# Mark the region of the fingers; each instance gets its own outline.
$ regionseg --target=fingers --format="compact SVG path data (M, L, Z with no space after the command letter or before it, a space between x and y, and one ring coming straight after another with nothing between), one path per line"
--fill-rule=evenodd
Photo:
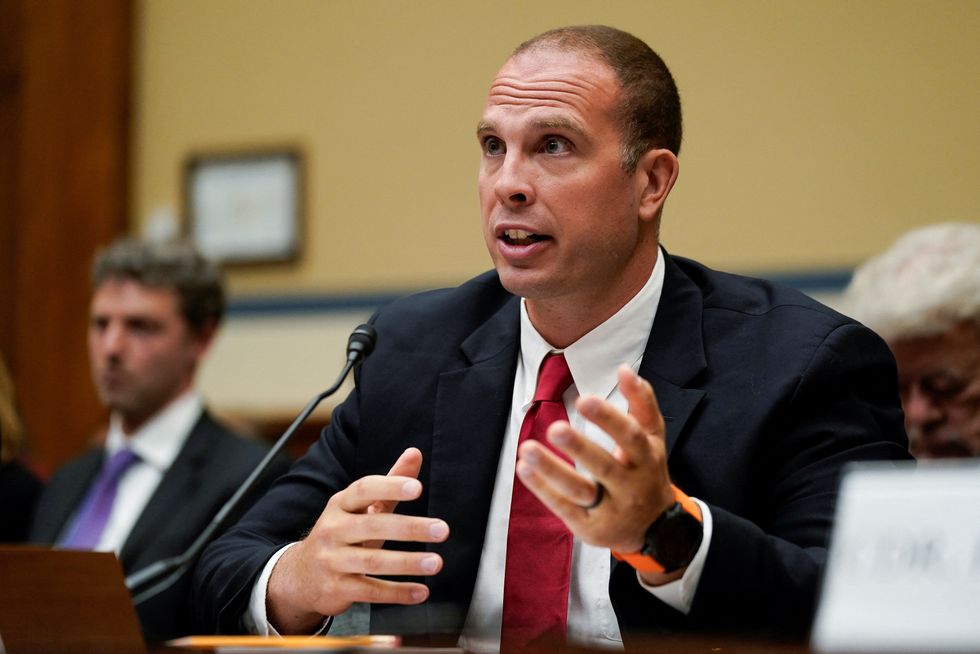
M390 477L404 477L417 478L421 469L422 457L421 452L416 448L412 447L405 450L391 468L387 474ZM367 513L393 512L397 505L398 500L380 500L371 504L367 509Z
M617 457L605 455L609 466L614 462L620 465L630 465L649 459L651 446L648 434L634 417L620 411L609 402L593 396L583 396L576 402L576 408L584 418L595 424L613 439L621 452ZM592 468L600 463L585 459L580 461L595 474L605 479L598 470Z
M376 578L370 575L391 575L428 576L441 571L443 564L440 555L423 552L398 552L357 547L323 548L305 541L285 552L273 569L267 591L267 611L273 625L282 633L308 633L319 620L318 616L337 615L346 610L355 602L398 604L419 604L429 597L428 587L415 581L397 581Z
M311 533L334 545L362 545L369 548L378 548L386 540L409 542L441 542L449 536L449 527L444 521L434 518L398 515L392 512L399 502L417 499L422 493L422 483L414 477L419 473L422 459L421 452L415 448L407 448L395 462L387 475L375 475L359 478L341 491L332 496Z
M396 582L365 576L352 576L345 579L343 594L354 598L351 602L361 602L410 605L424 602L429 597L429 589L423 584L411 582Z
M381 549L350 547L338 552L333 568L335 572L346 574L354 574L392 576L428 576L436 574L442 569L443 563L442 558L438 554L423 552L411 553Z
M629 413L640 425L645 431L654 436L663 439L665 432L664 421L653 389L649 382L637 375L629 366L622 364L617 371L619 387L629 405Z
M442 519L401 515L377 508L383 504L393 508L399 502L418 498L423 487L417 479L397 476L374 476L360 478L331 498L315 530L336 544L360 544L369 548L377 548L387 540L410 542L440 542L449 536L449 527Z
M331 497L316 523L306 538L285 552L273 570L267 595L267 607L274 624L295 631L304 631L316 615L335 615L347 609L354 602L401 604L416 604L426 601L429 592L426 586L416 582L379 579L374 576L430 576L442 571L443 559L434 552L408 552L379 549L385 541L428 543L443 542L449 535L449 527L444 521L428 517L393 514L398 502L418 499L422 492L422 485L418 478L423 456L417 448L408 448L399 456L386 475L374 475L358 479Z
M609 435L615 444L612 452L563 421L556 422L549 427L546 439L575 462L574 467L541 443L527 442L520 445L517 473L521 481L580 538L594 545L632 551L641 545L646 526L669 505L672 495L666 454L664 422L651 385L636 375L627 365L618 370L619 388L628 405L627 413L611 402L592 396L583 396L577 400L576 407L581 416ZM604 486L602 499L597 502L597 481Z
M594 494L594 484L592 495L580 504L573 497L581 496L582 485L570 483L570 479L563 479L564 475L556 472L557 468L552 465L552 460L565 467L569 466L546 450L535 464L526 460L527 453L517 463L516 472L518 477L539 500L567 524L574 533L580 522L588 516L582 506L590 503ZM575 485L579 490L574 495L565 489ZM572 471L571 475L579 478L581 482L590 483ZM532 442L527 445L537 445Z
M447 523L439 519L424 517L408 516L390 513L365 514L340 513L330 518L326 526L333 535L333 542L344 544L362 544L367 547L372 547L375 542L390 540L404 542L413 542L432 543L444 541L450 535Z
M595 497L596 489L595 484L578 473L573 467L550 451L541 443L530 440L519 446L517 472L522 480L533 476L574 505L581 506L589 505ZM574 430L565 422L552 424L548 431L548 439L577 461L595 460L601 457L610 460L609 455L599 446L586 439L574 439Z
M333 503L339 508L348 512L364 512L373 504L380 502L390 504L417 499L421 495L422 485L418 480L410 477L373 475L358 479L352 483L345 489L334 495L328 504Z
M581 396L576 403L576 408L583 417L594 423L615 440L617 446L612 459L623 465L627 465L648 461L651 455L651 448L656 447L662 452L664 439L664 422L651 386L647 381L639 377L628 366L624 365L618 369L619 387L628 403L629 411L624 414L611 403L594 396ZM600 478L605 479L601 471L588 468ZM656 446L650 441L651 437L661 443Z
M550 426L546 436L549 442L573 459L577 465L608 486L615 487L624 484L630 468L662 464L665 458L664 445L664 422L650 384L635 374L629 366L622 365L617 372L621 391L629 405L629 413L624 413L610 402L593 396L581 396L575 404L580 414L612 437L617 445L613 453L575 431L566 421L558 421ZM539 444L528 442L521 446L518 455L546 481L550 489L562 495L574 505L587 506L595 500L596 486L593 481L584 477L573 468Z
M421 468L422 458L422 452L413 446L405 450L391 468L388 473L389 476L403 476L417 478Z

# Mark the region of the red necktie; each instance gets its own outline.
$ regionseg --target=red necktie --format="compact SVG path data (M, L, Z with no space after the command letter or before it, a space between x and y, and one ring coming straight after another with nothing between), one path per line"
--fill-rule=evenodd
M573 536L563 522L541 503L515 475L508 532L501 639L501 649L506 652L519 651L535 641L542 643L563 643L566 625ZM523 421L518 444L528 439L538 440L567 460L565 456L549 445L545 438L546 429L553 421L569 419L561 397L573 380L563 354L553 354L546 357L542 364L533 401Z

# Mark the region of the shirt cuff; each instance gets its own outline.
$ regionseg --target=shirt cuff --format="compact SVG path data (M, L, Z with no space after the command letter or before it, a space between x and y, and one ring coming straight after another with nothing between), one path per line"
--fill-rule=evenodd
M272 626L267 617L266 602L268 583L273 569L278 561L286 551L298 543L290 543L275 552L266 564L252 588L248 609L242 620L246 630L250 633L262 636L280 636L277 630ZM327 617L322 625L313 635L322 635L328 631L333 619L332 617Z
M644 589L666 604L685 615L689 613L693 600L704 566L712 534L712 519L710 511L707 505L696 498L690 498L700 506L702 514L703 535L701 543L694 557L681 578L659 586L653 586L646 584L637 571L637 580Z

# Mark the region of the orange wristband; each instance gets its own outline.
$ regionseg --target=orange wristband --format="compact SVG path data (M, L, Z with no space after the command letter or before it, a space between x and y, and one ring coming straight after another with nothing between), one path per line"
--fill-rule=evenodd
M623 553L612 550L612 555L618 560L623 561L629 564L635 569L641 572L656 573L663 573L666 569L653 558L644 554L640 551L632 553ZM682 508L688 513L695 517L699 522L703 522L701 517L699 508L695 502L675 485L671 484L672 489L675 501L681 504Z

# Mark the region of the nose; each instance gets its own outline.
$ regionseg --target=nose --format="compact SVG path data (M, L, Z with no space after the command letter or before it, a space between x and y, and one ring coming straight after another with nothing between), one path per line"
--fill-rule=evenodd
M512 154L508 152L497 171L494 190L499 202L503 205L515 209L533 204L535 200L535 195L528 163L526 159L519 154Z
M918 383L911 383L903 398L903 407L905 414L906 424L917 428L925 432L943 420L945 415L942 406L933 399L928 393L924 392Z
M125 331L121 325L115 322L111 322L97 332L96 336L98 347L102 354L107 357L114 358L118 356L124 348L125 344Z

